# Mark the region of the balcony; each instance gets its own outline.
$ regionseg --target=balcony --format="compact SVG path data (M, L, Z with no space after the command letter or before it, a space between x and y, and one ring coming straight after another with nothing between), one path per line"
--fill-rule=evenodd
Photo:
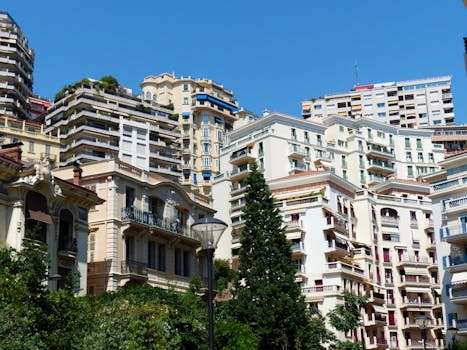
M449 266L448 268L450 272L460 272L467 271L467 255L459 256L454 256L449 259Z
M247 187L246 185L243 185L239 183L236 185L232 186L230 194L232 198L243 193L246 191Z
M310 302L322 300L326 297L331 296L342 296L341 287L338 285L326 285L324 286L320 286L306 287L302 288L302 293L305 297L306 302Z
M423 340L424 339L418 338L412 338L406 340L406 349L415 350L420 350L424 349ZM444 349L444 343L442 339L427 339L425 342L426 348L428 350L433 349Z
M445 202L444 210L443 211L447 214L456 214L462 212L464 212L467 208L467 197L463 197L461 198L453 199Z
M364 316L364 327L368 327L385 324L387 320L386 314L375 312L369 314L365 313Z
M233 153L230 157L229 163L239 165L237 164L247 163L255 159L255 157L251 148L246 148L241 150L240 150Z
M451 287L450 292L450 299L452 303L461 304L467 304L467 287L457 287L457 285L455 285Z
M416 321L415 317L405 317L403 320L402 329L406 329L404 330L411 329L420 329L420 327L416 322ZM435 325L435 324L430 318L427 323L427 328L429 329L434 327Z
M230 179L234 181L240 181L251 173L251 170L249 164L246 164L241 166L236 169L232 170L230 174Z
M59 243L58 252L57 250L57 255L60 259L70 261L70 262L75 260L77 255L77 241L75 237L74 239L69 242L64 242L64 244Z
M348 222L342 218L340 218L333 216L327 216L326 219L326 225L324 229L325 230L335 230L344 233L347 237L348 235Z
M367 337L366 340L366 349L385 349L389 347L387 339L383 338L371 337Z
M410 308L414 310L414 311L418 311L421 308L432 308L433 304L430 297L429 296L425 294L424 296L404 296L403 298L401 307L404 308Z
M302 222L299 220L294 220L285 222L284 221L286 232L290 232L297 231L304 232L304 228Z
M461 189L464 183L467 182L467 177L465 177L466 178L452 180L444 181L433 185L433 190L435 193L438 192L447 193L452 191L456 191L457 189Z
M429 276L413 275L402 275L401 278L401 282L400 287L406 287L410 286L415 287L424 287L429 288L431 285L431 280Z
M389 149L385 147L378 145L370 144L372 145L368 145L367 154L369 156L385 159L389 160L390 159L394 158L394 153L392 149Z
M305 255L305 251L303 242L301 240L300 242L296 242L292 243L290 248L294 257L302 256Z
M307 165L303 163L294 162L290 163L290 169L289 174L295 174L293 173L303 172L308 170Z
M445 239L448 243L453 243L458 244L467 243L467 234L466 229L461 226L457 226L445 227L443 228Z
M386 161L384 161L373 159L368 159L368 166L367 170L369 171L381 173L388 175L392 173L394 173L394 166L393 164Z
M384 303L386 299L384 294L383 293L379 293L372 290L366 293L366 298L367 296L368 300L369 303L384 304Z
M147 269L147 264L145 263L140 262L132 260L124 260L122 261L121 262L121 274L126 275L130 280L139 281L146 281L148 272Z
M408 266L423 267L427 267L430 263L429 259L428 257L424 257L413 255L404 255L406 254L399 256L399 262L398 266Z
M141 210L134 207L124 207L121 214L122 223L129 223L130 225L141 226L149 228L157 229L159 233L162 233L170 237L175 234L180 237L184 237L193 243L197 242L194 237L189 226L185 227L179 224L177 220L160 217L150 212Z
M399 217L391 216L381 216L381 222L382 226L395 227L399 227Z
M458 329L458 334L461 335L467 335L467 319L462 319L460 320L456 320L455 325Z
M308 158L309 156L309 152L303 148L296 146L292 146L289 148L289 152L288 156L292 158L299 158L297 159Z
M357 266L348 264L338 261L336 262L331 262L326 264L326 270L323 274L323 275L338 274L345 274L350 275L353 277L364 278L364 270Z
M326 250L325 249L325 254L329 254L339 256L346 256L350 254L348 246L343 240L337 239L331 239L333 240L328 240L328 246Z

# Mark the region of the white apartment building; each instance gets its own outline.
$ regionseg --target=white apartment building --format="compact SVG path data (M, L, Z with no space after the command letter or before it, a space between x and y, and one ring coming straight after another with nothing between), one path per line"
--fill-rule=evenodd
M174 119L170 110L148 104L133 96L127 90L120 88L113 90L103 90L97 81L85 80L70 87L70 91L54 102L45 116L46 133L51 133L59 138L61 142L60 157L60 166L72 165L76 160L82 162L111 159L117 159L146 171L150 171L174 178L178 178L181 173L180 166L181 162L179 154L180 148L178 142L181 135L178 129L178 121Z
M432 184L431 198L433 202L434 230L437 236L437 245L438 259L441 263L439 276L441 283L444 308L444 316L446 320L447 341L450 342L454 335L465 342L467 335L467 189L466 185L467 179L467 153L464 152L450 156L440 163L441 170L424 178ZM447 332L448 328L457 328L455 332Z
M454 112L453 99L451 91L451 79L448 75L440 77L356 86L349 92L339 94L327 95L302 102L302 114L305 119L318 120L330 115L336 114L353 119L362 118L369 118L393 125L398 125L404 128L413 128L421 126L445 125L454 123Z
M96 192L105 201L89 212L89 231L87 287L87 294L100 294L106 291L113 291L120 287L131 284L147 284L163 288L172 288L179 291L188 289L190 278L194 276L205 276L204 256L198 256L197 251L200 246L199 240L193 236L190 226L197 219L206 216L212 216L214 212L209 205L209 198L200 194L188 191L177 182L119 161L119 159L86 162L82 166L80 181L83 186ZM69 166L56 170L57 175L64 176L71 174Z
M231 130L237 118L235 113L238 109L238 103L234 98L233 93L214 81L206 79L194 79L190 77L176 77L172 74L164 73L157 76L146 77L141 84L142 92L144 100L173 108L174 115L178 117L181 132L180 141L181 149L182 171L181 184L197 189L204 194L209 195L211 191L212 179L220 170L220 151L225 145L225 133Z
M341 293L345 290L369 296L370 302L363 312L363 334L366 348L420 349L421 333L414 318L422 313L430 319L427 341L428 349L441 349L444 345L442 330L443 324L437 274L436 250L431 223L431 204L428 198L429 186L415 181L420 174L437 171L436 162L443 158L444 150L431 144L431 132L414 129L404 129L368 119L352 119L330 115L319 123L274 113L228 133L228 143L221 153L221 174L216 177L213 188L213 208L220 208L216 216L230 224L220 241L216 253L219 257L231 259L233 267L237 266L240 233L245 222L242 216L245 188L241 181L249 174L249 161L257 161L282 212L287 235L292 244L293 256L297 263L297 282L301 283L306 300L317 307L325 314L338 303L342 302ZM341 335L342 338L359 339L360 335Z
M22 32L21 28L7 12L0 11L0 115L4 115L13 116L22 119L29 119L29 98L32 94L32 90L33 80L32 76L34 68L34 52L30 47L27 39Z

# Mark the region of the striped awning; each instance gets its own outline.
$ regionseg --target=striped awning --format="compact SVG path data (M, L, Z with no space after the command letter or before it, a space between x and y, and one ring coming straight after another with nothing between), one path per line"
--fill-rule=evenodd
M462 271L464 272L457 272L452 274L451 285L467 283L467 271Z

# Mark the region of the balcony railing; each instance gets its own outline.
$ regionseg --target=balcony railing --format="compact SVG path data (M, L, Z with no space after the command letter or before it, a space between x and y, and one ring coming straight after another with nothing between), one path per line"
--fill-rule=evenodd
M455 199L448 201L445 202L445 210L450 210L467 206L467 197L463 197L461 198Z
M463 287L459 288L452 288L451 291L451 298L467 298L467 287Z
M406 304L416 305L423 304L430 304L431 306L432 302L431 299L428 297L412 297L406 296L403 298L403 302Z
M389 216L383 216L382 215L381 220L382 225L394 226L398 226L399 224L399 217Z
M309 294L328 293L340 293L340 288L342 288L338 285L329 285L325 286L320 286L306 287L302 288L302 293L305 294Z
M454 179L456 180L451 180L440 183L433 186L433 190L436 192L437 191L439 191L462 184L462 181L459 179Z
M429 264L429 260L428 257L422 257L414 255L401 255L399 259L399 262L402 263L408 263L425 264Z
M408 275L402 275L401 278L401 282L411 283L420 284L430 284L431 282L430 277L428 276Z
M164 230L179 234L190 238L194 237L189 227L184 227L179 224L178 220L174 220L166 218L162 218L150 212L141 210L133 207L126 207L122 209L122 220L130 220L136 222L163 229Z
M121 273L130 274L143 275L147 275L147 264L145 263L132 260L124 260L122 261L121 262Z
M331 263L327 263L327 270L331 272L337 270L352 272L352 273L363 276L364 274L364 270L354 265L350 265L342 262L329 262Z

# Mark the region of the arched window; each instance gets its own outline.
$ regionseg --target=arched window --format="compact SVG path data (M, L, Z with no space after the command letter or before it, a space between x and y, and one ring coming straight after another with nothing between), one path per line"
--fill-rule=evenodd
M47 225L53 223L51 218L48 212L47 205L47 201L45 197L41 194L35 191L31 191L27 193L26 198L25 219L26 217L25 230L26 228L25 236L32 239L39 240L46 243L47 231Z
M382 208L380 212L382 217L387 217L398 218L398 213L395 209L391 208Z
M73 215L69 210L65 209L60 211L59 231L58 250L70 251L74 251L77 249L73 243Z

